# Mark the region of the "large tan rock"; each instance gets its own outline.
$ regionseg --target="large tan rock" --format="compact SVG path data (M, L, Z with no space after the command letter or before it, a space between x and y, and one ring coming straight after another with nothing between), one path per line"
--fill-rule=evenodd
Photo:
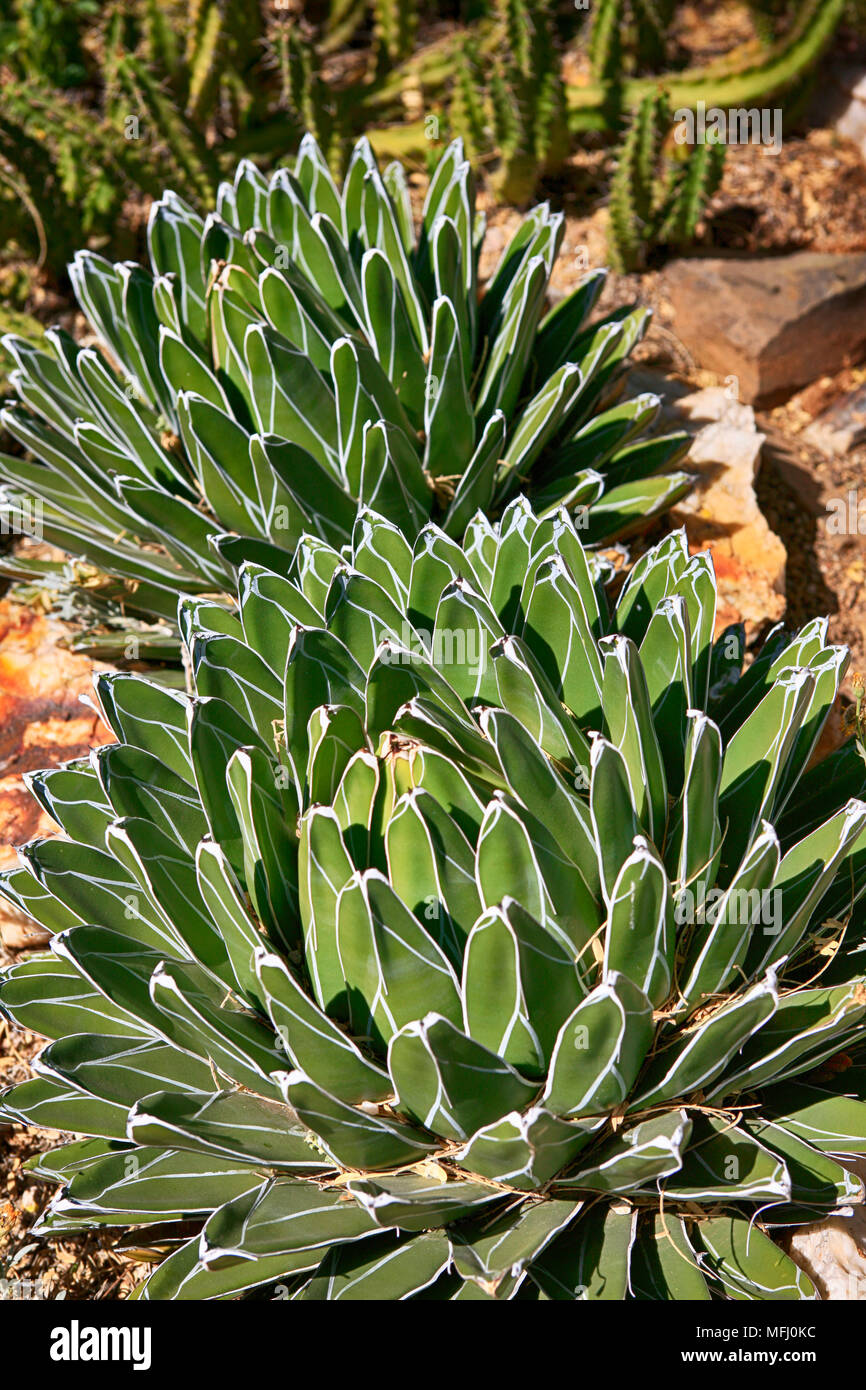
M822 79L813 96L810 117L817 124L830 127L840 136L856 144L862 157L866 158L866 69L862 65L849 63L834 63L823 65Z
M757 429L753 410L732 397L725 388L711 387L679 398L672 404L681 425L695 432L685 467L696 475L696 488L674 511L674 521L685 526L691 549L710 549L718 578L717 624L720 629L737 620L752 626L779 619L784 612L786 553L782 542L769 527L759 507L754 488L764 437Z
M844 455L866 442L866 385L861 385L836 400L805 429L804 438L808 441L814 443L828 456Z
M747 260L725 259L693 259L674 261L663 277L667 295L674 312L673 330L698 364L724 378L735 377L740 401L771 405L787 398L800 387L862 359L866 345L866 255L804 252L788 256Z
M94 663L61 647L66 631L62 624L5 600L0 601L0 870L17 864L16 848L31 838L58 833L56 825L40 807L24 785L23 774L86 755L91 748L112 740L113 736L94 711L81 702L80 696L91 693ZM7 948L18 949L44 945L48 937L36 923L0 898L0 935Z

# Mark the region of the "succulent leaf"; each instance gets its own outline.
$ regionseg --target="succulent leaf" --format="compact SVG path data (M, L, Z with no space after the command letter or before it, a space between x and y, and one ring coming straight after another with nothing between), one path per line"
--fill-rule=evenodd
M80 346L57 329L46 333L43 350L7 337L18 400L7 402L1 420L29 456L0 459L5 509L40 505L42 538L99 571L83 584L67 566L62 580L77 613L92 625L89 639L145 643L174 620L176 593L232 593L245 558L282 574L303 534L317 535L337 551L350 542L356 520L370 507L412 543L430 519L459 542L478 509L503 508L522 490L535 491L548 510L564 503L592 520L592 539L606 540L640 527L674 502L689 484L670 468L685 435L634 459L625 452L652 429L656 409L632 402L616 407L607 433L594 431L647 316L619 311L586 328L604 277L596 270L561 303L549 309L549 281L563 235L562 219L543 204L527 215L479 302L474 183L459 139L446 149L432 177L416 238L403 169L394 163L381 175L367 139L358 141L340 193L314 138L306 135L292 168L278 168L269 181L245 160L204 220L171 190L153 204L148 226L149 268L112 264L89 250L78 253L70 269L73 286L102 350ZM34 561L27 576L57 588L57 572Z
M676 533L645 552L618 593L566 513L544 516L518 497L495 523L476 515L464 548L429 521L413 539L367 507L338 547L308 532L282 570L249 559L241 569L236 608L204 595L181 597L177 617L191 680L186 694L132 675L99 675L95 688L118 743L29 781L64 835L26 845L0 890L50 929L51 949L2 973L2 1012L48 1039L34 1078L4 1092L1 1112L12 1121L83 1136L38 1159L33 1173L62 1189L40 1218L45 1236L101 1228L155 1229L167 1252L140 1297L223 1299L283 1282L293 1298L592 1299L814 1298L814 1287L767 1234L843 1209L862 1193L840 1155L866 1151L864 930L866 767L850 747L804 773L844 665L818 622L792 638L776 631L746 671L716 659L714 573ZM363 228L363 187L350 180L346 212Z

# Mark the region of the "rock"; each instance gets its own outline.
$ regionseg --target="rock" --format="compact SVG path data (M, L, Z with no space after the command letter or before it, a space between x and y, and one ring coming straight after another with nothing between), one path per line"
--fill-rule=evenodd
M757 431L753 409L732 398L723 388L710 387L677 401L679 415L699 426L685 466L698 472L696 490L677 507L674 518L685 525L691 548L711 550L719 585L718 626L723 627L734 620L759 625L766 620L776 621L784 613L786 553L782 542L770 529L758 505L754 487L764 436Z
M684 421L678 409L679 402L686 397L694 394L693 388L677 378L648 365L641 364L629 368L627 379L628 390L627 394L631 397L638 394L651 393L659 397L661 404L658 428L666 430L676 430L684 428Z
M860 359L866 349L866 253L854 255L804 252L789 256L747 260L725 259L692 259L675 261L665 274L666 292L674 311L673 329L698 364L724 378L735 377L737 394L742 401L764 405L778 403L820 376L831 374Z
M866 1301L866 1206L855 1205L848 1209L849 1215L835 1215L821 1222L798 1228L788 1238L788 1251L796 1262L812 1279L823 1298L833 1301ZM845 1157L837 1160L862 1178L866 1177L866 1158L853 1159Z
M479 260L479 278L483 284L493 275L504 251L521 223L522 219L519 213L511 209L493 209L488 215L488 220Z
M644 367L629 372L628 391L654 391L662 400L661 422L664 429L685 429L695 435L688 456L680 466L696 475L695 490L674 509L672 520L685 527L691 551L708 549L712 552L718 583L717 633L732 622L741 621L753 627L781 618L785 607L786 551L780 539L771 531L757 503L753 484L759 467L764 435L757 430L753 408L736 401L725 388L711 387L687 394L681 383Z
M824 493L824 483L810 457L800 457L801 451L795 450L789 438L770 426L763 451L764 464L769 466L773 472L794 495L798 506L810 516L825 518L828 513Z
M862 385L841 397L806 428L803 437L813 443L828 455L844 455L866 441L866 385Z
M50 934L31 918L10 904L4 901L0 906L0 937L4 946L11 951L44 949L50 940Z
M817 87L810 111L810 120L819 126L828 127L844 138L849 139L857 146L862 156L866 159L866 67L852 64L839 63L828 65L822 70L822 78Z
M22 774L87 755L90 749L114 739L95 711L82 704L80 697L91 692L94 663L59 646L67 631L60 623L34 613L31 609L2 600L0 604L0 870L16 866L15 847L34 837L56 834L59 829L26 788ZM0 898L0 936L6 946L13 950L44 945L49 938L42 928L8 902Z

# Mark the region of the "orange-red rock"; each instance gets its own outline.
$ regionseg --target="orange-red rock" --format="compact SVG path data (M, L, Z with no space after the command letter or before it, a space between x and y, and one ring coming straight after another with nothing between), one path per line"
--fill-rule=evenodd
M112 740L113 735L94 711L81 703L80 695L92 692L93 662L60 646L68 632L61 623L4 599L0 603L0 870L16 864L15 848L33 837L57 833L57 826L41 809L22 781L23 773L52 766L87 754L91 748ZM5 945L14 949L44 944L45 933L7 902L0 900L0 934Z

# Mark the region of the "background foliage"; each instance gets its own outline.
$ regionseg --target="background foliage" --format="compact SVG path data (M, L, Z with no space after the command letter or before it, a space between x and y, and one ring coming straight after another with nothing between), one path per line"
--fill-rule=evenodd
M14 0L0 27L0 66L5 94L0 122L0 244L14 243L59 274L84 234L129 255L141 226L135 200L158 195L167 184L192 201L208 201L218 181L245 154L267 165L293 154L304 128L313 132L337 174L343 172L353 138L372 125L379 153L407 157L422 168L452 134L463 135L472 154L483 158L498 195L521 206L530 200L539 177L560 171L577 136L592 131L615 141L626 113L663 83L675 108L704 97L708 105L752 103L799 87L846 12L845 0L752 4L758 43L698 71L683 71L685 56L670 33L675 0L599 0L589 11L548 0L475 0L471 3L426 3L422 0L333 0L300 6L293 0L115 0L104 7L91 0ZM585 54L584 72L566 59Z

